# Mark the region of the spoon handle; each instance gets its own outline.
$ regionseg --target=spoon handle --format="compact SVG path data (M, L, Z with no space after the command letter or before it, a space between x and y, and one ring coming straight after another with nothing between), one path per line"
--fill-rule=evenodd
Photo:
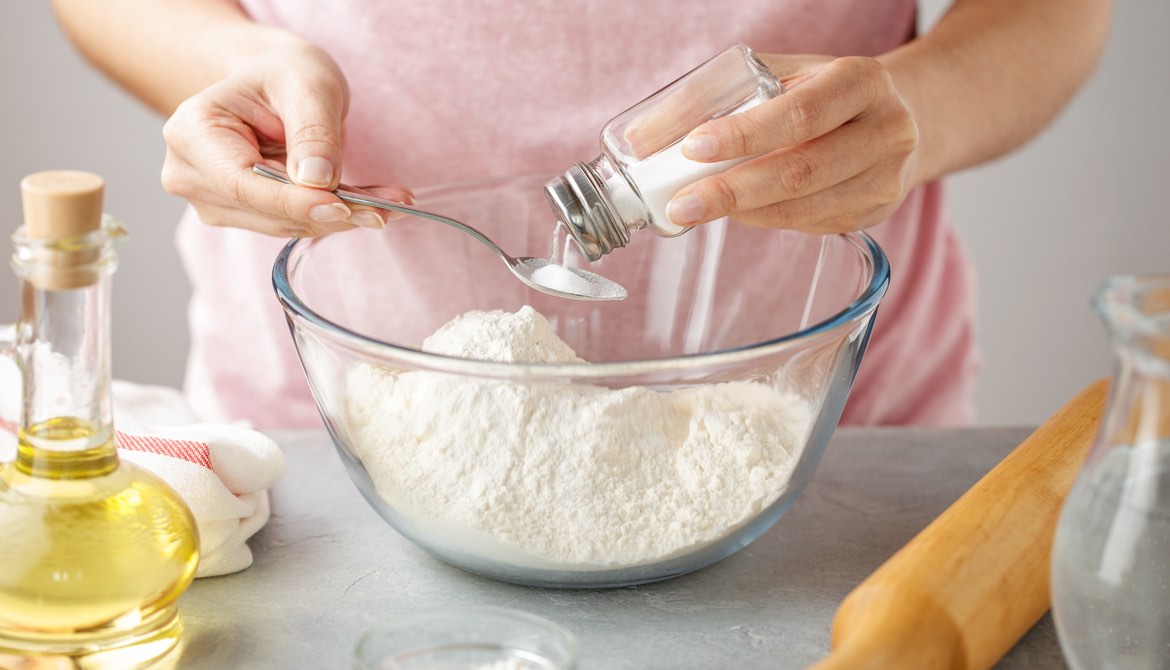
M339 188L332 191L341 200L355 204L404 213L427 219L453 227L472 236L494 252L510 265L515 263L515 259L508 255L491 240L474 228L457 220L369 194L360 193L344 189L345 185L341 184ZM259 162L252 166L255 173L286 184L295 185L285 171Z

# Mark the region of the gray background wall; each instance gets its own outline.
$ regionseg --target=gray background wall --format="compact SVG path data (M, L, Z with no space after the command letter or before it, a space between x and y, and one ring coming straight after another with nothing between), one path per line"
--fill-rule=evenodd
M1103 278L1114 273L1170 271L1170 126L1167 122L1170 4L1161 0L1121 0L1116 3L1111 40L1099 70L1059 120L1034 142L1013 156L953 177L949 210L979 269L979 309L985 362L977 399L982 424L1033 424L1042 420L1085 382L1109 372L1109 354L1102 327L1087 304ZM164 151L160 133L162 121L91 69L62 37L45 2L3 0L0 4L0 194L0 218L6 231L20 224L19 179L32 171L63 167L92 170L108 178L107 209L129 224L133 236L121 249L114 308L115 377L134 381L179 386L186 352L185 302L188 288L173 245L173 230L183 204L160 189L158 174ZM17 315L16 281L6 269L0 271L0 321L11 322ZM923 1L922 23L932 23L947 4L942 0ZM0 255L11 253L5 232Z

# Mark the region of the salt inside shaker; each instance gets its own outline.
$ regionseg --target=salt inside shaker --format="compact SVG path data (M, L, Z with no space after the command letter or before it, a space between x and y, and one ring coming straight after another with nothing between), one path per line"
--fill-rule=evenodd
M682 155L681 141L691 130L712 119L742 112L771 99L785 90L777 77L748 46L737 45L717 55L649 97L610 120L599 133L603 153L586 163L578 162L545 185L545 194L558 219L567 229L588 261L595 261L616 248L627 246L632 233L647 228L664 238L680 235L690 228L673 223L665 213L666 205L684 186L748 160L751 156L711 163L695 162Z

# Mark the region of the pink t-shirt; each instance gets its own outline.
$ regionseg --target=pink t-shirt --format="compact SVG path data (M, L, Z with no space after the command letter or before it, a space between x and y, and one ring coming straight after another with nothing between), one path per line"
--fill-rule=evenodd
M813 53L835 55L876 55L892 49L914 35L914 0L740 0L733 4L669 0L571 2L543 0L515 4L387 1L241 0L254 20L291 29L326 49L346 73L352 89L342 178L350 184L402 184L414 188L473 179L535 173L553 175L598 153L597 134L608 118L733 43L744 43L763 53ZM973 284L970 265L942 212L942 187L935 182L913 191L890 219L869 230L889 256L893 276L843 418L843 423L953 425L971 420L970 396L977 366L973 321ZM177 242L193 288L189 316L192 340L185 387L194 409L206 419L248 419L261 428L321 425L271 283L271 264L285 241L237 229L207 227L189 210L178 227ZM736 235L728 233L727 245L735 253ZM515 281L499 272L498 281Z

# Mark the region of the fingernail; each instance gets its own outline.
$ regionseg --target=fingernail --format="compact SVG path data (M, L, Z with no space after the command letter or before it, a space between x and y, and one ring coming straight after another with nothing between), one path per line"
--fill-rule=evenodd
M718 157L718 143L716 138L712 135L705 133L701 133L685 138L682 144L682 148L684 155L690 158L698 160L709 160Z
M691 194L687 194L675 198L668 203L665 210L668 217L676 224L683 225L702 221L706 211L705 203L697 196Z
M333 164L325 158L317 157L309 157L299 161L296 166L296 176L298 181L306 185L318 187L327 187L331 185L333 174Z
M330 203L332 204L319 205L312 207L309 211L310 220L321 223L342 221L350 217L351 213L348 207L341 203Z
M386 226L383 219L375 213L368 211L357 211L352 214L350 219L352 223L358 226L374 229L382 229Z

